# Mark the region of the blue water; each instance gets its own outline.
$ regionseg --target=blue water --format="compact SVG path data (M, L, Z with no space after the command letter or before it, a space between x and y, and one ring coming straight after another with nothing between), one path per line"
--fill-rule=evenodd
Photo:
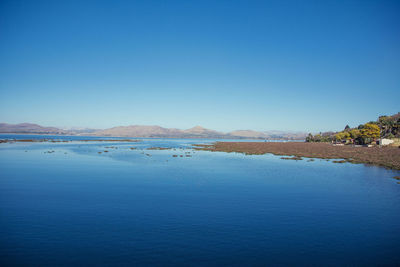
M76 140L68 143L24 143L0 144L0 265L5 266L21 265L28 266L144 266L162 265L229 266L285 266L290 265L349 266L400 265L400 186L392 177L400 173L381 168L362 165L338 164L318 159L313 162L284 160L272 155L260 155L248 156L236 153L193 151L191 143L210 143L212 140L142 139L138 143L115 142L80 142ZM157 151L145 149L154 146L170 147L174 149Z

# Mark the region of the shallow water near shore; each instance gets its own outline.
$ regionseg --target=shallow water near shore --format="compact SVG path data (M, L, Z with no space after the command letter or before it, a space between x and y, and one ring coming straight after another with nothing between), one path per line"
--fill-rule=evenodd
M279 156L200 151L193 150L192 144L209 143L214 140L168 139L142 139L138 142L86 142L76 141L85 138L56 137L73 142L63 143L22 143L0 144L0 261L3 265L68 266L153 265L332 265L398 265L400 261L400 185L392 177L400 173L382 168L349 163L337 164L319 158L312 161L281 160ZM154 147L171 148L166 150L147 150Z

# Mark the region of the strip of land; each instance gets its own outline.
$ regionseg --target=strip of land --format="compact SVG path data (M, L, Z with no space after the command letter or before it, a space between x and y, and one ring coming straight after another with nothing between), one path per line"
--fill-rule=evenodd
M392 146L380 147L366 147L344 146L335 146L329 143L314 143L292 142L217 142L211 145L196 145L196 149L200 150L226 152L235 152L249 154L257 154L255 155L270 153L276 155L292 156L298 160L303 157L312 158L335 159L345 159L345 161L337 161L337 163L347 162L356 163L362 163L380 166L391 169L400 170L400 148Z

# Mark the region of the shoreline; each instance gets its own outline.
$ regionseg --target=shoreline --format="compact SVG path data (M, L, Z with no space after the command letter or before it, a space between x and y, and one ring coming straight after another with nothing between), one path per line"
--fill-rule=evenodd
M279 156L292 156L292 158L282 157L285 159L302 160L303 158L338 159L343 159L345 160L334 161L334 163L344 163L346 162L358 164L366 164L373 165L395 170L400 170L400 148L391 146L379 147L364 147L342 146L335 146L330 143L316 143L294 142L217 142L211 145L194 145L196 150L202 150L214 152L232 152L243 153L247 155L252 155L273 154Z

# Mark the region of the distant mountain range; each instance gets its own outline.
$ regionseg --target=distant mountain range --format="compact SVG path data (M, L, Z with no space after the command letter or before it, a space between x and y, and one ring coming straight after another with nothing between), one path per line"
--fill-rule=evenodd
M67 132L63 130L53 127L45 127L35 124L28 123L14 124L0 123L0 133L16 133L37 134L67 134Z
M250 130L239 130L226 133L204 128L200 126L196 126L192 128L184 130L173 128L165 128L158 126L145 126L141 125L121 126L105 129L74 128L62 129L51 127L45 127L35 124L26 123L18 124L14 124L0 123L0 133L40 134L69 135L92 136L128 137L140 137L144 138L148 137L161 138L199 138L222 139L259 139L278 140L304 140L308 133L302 132L276 131L267 131L261 132Z

